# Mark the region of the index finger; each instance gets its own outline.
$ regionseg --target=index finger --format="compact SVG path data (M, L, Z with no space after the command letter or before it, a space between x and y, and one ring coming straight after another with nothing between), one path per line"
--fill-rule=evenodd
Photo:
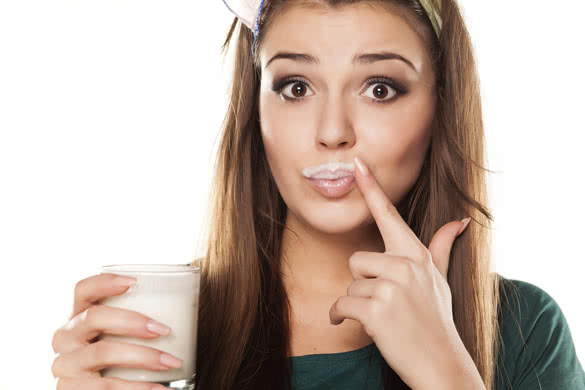
M102 274L94 275L79 281L75 286L73 311L69 319L71 319L88 308L90 306L100 300L109 296L120 295L126 291L129 287L135 283L135 278L106 273Z
M415 242L419 245L421 243L415 233L411 230L387 195L386 195L376 179L363 160L355 156L354 161L356 168L355 180L360 191L364 197L367 205L370 210L383 238L385 246L385 252L391 252L395 255L406 255L411 252L404 246L409 246ZM366 176L360 169L361 164L367 173ZM397 253L398 249L401 253Z

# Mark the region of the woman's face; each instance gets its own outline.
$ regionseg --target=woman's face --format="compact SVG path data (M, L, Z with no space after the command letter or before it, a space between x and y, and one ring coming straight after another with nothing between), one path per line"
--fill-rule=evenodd
M330 162L353 163L353 157L357 156L364 160L391 201L396 204L411 188L419 175L430 140L430 129L435 107L435 79L429 56L422 40L403 18L378 6L361 2L336 9L326 8L317 9L297 6L281 13L267 31L260 49L262 72L259 106L262 138L271 170L281 195L288 208L288 217L319 231L335 234L349 232L374 221L355 182L352 191L333 199L318 192L303 175L303 169ZM353 63L353 56L381 52L398 54L405 59L377 59L376 55ZM317 61L283 58L270 59L280 52L301 53L314 57Z

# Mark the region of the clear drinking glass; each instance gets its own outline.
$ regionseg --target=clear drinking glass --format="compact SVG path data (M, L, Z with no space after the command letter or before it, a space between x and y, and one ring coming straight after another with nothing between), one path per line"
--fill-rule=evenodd
M161 372L136 368L108 367L100 371L103 377L114 377L131 381L152 382L178 390L193 390L195 386L195 376L200 277L200 268L198 264L124 264L122 265L108 265L100 267L100 273L109 273L134 277L138 281L121 295L109 297L98 301L102 304L138 312L171 327L172 331L168 336L160 336L153 339L145 339L105 334L100 335L100 339L124 342L147 346L164 351L183 360L182 367Z

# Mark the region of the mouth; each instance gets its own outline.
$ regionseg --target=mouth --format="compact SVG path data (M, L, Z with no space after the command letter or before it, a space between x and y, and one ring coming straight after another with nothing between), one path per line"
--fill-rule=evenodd
M348 175L340 178L334 179L317 179L307 178L314 189L324 196L330 198L338 198L343 196L352 190L355 186L355 177L352 175Z

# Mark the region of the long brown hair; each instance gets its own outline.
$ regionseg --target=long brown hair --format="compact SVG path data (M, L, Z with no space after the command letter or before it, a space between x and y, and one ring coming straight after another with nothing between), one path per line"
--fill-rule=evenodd
M261 67L257 55L252 55L253 34L235 17L222 48L225 52L234 37L236 45L229 109L224 119L210 195L210 212L205 256L197 261L201 267L201 282L197 358L197 389L290 389L289 336L289 304L280 274L281 242L286 220L287 209L274 181L266 158L260 131L258 104ZM471 41L456 0L441 0L442 29L439 39L434 33L431 24L418 0L379 0L375 2L401 15L413 26L427 45L436 74L438 99L432 131L432 138L420 176L414 186L397 206L399 212L424 245L428 246L433 235L445 223L470 215L473 221L452 248L448 279L452 294L454 322L461 338L484 381L487 390L493 390L499 332L497 316L499 301L497 274L490 274L490 225L493 217L487 207L486 171L484 167L484 135L479 86ZM292 5L318 3L310 0L265 0L257 44L260 48L265 32L277 13ZM410 389L389 366L384 366L385 389ZM350 0L323 0L321 5L334 7L357 2Z

